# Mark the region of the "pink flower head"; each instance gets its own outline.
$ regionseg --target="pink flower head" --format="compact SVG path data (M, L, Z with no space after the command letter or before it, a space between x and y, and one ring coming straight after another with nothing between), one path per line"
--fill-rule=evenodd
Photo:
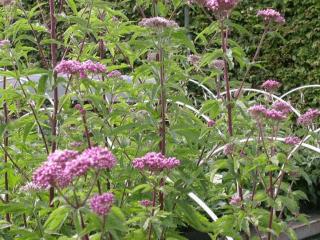
M225 66L224 60L218 59L215 60L211 63L209 67L214 68L218 70L221 70L221 72L224 68L224 64Z
M24 186L20 187L20 192L26 192L26 193L30 192L42 190L40 189L42 188L33 182L27 182Z
M148 207L152 206L153 205L152 201L148 200L142 200L139 202L141 206Z
M0 0L0 5L6 6L9 5L13 4L15 1L16 0Z
M190 64L193 65L198 65L201 59L202 58L198 55L192 54L190 55L189 55L187 59Z
M281 24L286 22L283 16L277 11L273 9L263 9L265 10L260 10L257 12L257 16L259 16L263 18L263 19L266 23L273 22Z
M280 111L278 111L274 109L269 109L271 110L267 110L265 114L265 117L271 120L280 121L285 120L287 116L282 112Z
M145 169L151 171L158 171L169 170L174 168L180 165L180 161L173 157L167 158L163 155L160 153L159 153L152 152L148 153L144 156L140 158L136 158L133 162L133 167L137 169L141 170Z
M272 108L285 114L288 114L293 111L292 110L291 106L287 103L283 101L278 100L278 102L277 100L274 104L273 102Z
M116 162L116 158L115 157L107 148L97 147L93 147L84 151L78 158L80 160L84 161L88 161L90 164L90 166L96 169L110 169L115 166Z
M55 67L55 71L58 73L63 74L80 74L78 73L82 72L82 66L80 62L79 61L71 60L63 60Z
M168 20L162 17L154 17L150 18L143 18L139 23L140 26L154 28L177 28L178 26L178 25L175 21L171 20Z
M210 119L210 121L209 119L207 123L208 127L212 127L217 123L215 121Z
M191 0L188 2L193 3L197 3L207 8L212 11L219 16L223 16L221 17L227 16L230 11L239 3L239 0Z
M298 118L297 122L300 126L301 125L307 126L313 123L315 119L319 117L320 115L320 111L316 109L309 109L309 110Z
M262 84L262 88L266 90L267 91L272 92L278 89L281 85L278 81L274 80L267 80Z
M234 144L230 143L231 144L226 144L223 150L223 153L226 155L231 155L234 151L234 146L235 148Z
M230 203L232 205L239 205L241 203L241 199L239 195L237 193L235 194L231 197L229 204Z
M285 138L285 143L289 145L296 145L300 143L301 141L302 140L298 137L296 136L289 136Z
M60 151L62 150L58 150L53 153L49 155L47 161L42 164L39 168L34 171L33 176L33 183L38 186L42 188L47 188L53 186L58 186L62 188L67 186L71 180L71 176L65 173L66 164L74 159L78 156L78 152L69 150Z
M114 200L114 195L111 193L104 193L101 195L96 195L92 197L89 201L90 201L90 207L92 211L98 215L102 216L106 216L109 212L115 199Z
M8 46L12 43L8 40L0 40L0 48L1 48L5 46Z
M105 73L106 71L106 67L102 64L98 62L94 62L90 60L88 60L82 63L82 71L84 71L86 73L94 73L96 74L101 73Z
M267 110L265 106L261 105L255 105L251 107L248 110L248 111L251 115L251 116L255 118L259 118L265 116L265 114Z
M71 142L70 145L73 149L74 148L80 147L84 144L81 142Z
M65 175L69 176L71 182L74 178L79 177L85 175L91 166L90 161L87 159L81 157L81 155L75 159L71 161L66 163L66 166L64 172Z
M110 72L107 74L108 79L109 78L119 78L123 75L122 74L121 72L117 70L114 70Z

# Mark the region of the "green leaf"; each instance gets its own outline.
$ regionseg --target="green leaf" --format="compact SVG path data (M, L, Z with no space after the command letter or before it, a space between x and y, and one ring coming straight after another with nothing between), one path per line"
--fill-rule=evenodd
M60 229L62 225L68 217L70 210L68 207L64 206L60 206L60 207L56 209L52 212L47 220L44 225L44 229L47 231L51 232L55 232Z

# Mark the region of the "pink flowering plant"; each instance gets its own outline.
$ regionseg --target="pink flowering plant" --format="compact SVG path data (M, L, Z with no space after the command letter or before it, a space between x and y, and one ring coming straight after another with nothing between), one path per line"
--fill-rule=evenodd
M262 34L252 57L247 47L237 42L237 34L249 33L235 22L242 5L240 0L142 1L121 2L107 1L35 1L31 2L0 0L0 76L1 134L0 153L3 160L0 164L0 237L7 239L101 239L105 240L122 239L190 239L190 232L196 231L212 239L222 238L243 239L275 239L281 234L286 234L292 239L297 239L294 230L290 228L290 220L306 222L308 218L300 211L299 204L308 198L307 193L298 188L301 181L311 182L303 166L305 156L312 158L319 154L319 128L320 110L315 106L309 109L298 102L290 101L288 95L296 93L295 89L281 96L284 86L279 78L262 79L252 87L247 83L252 70L261 71L266 63L259 60L270 37L286 22L283 14L272 8L256 9L256 21ZM200 24L187 20L192 14L205 19Z

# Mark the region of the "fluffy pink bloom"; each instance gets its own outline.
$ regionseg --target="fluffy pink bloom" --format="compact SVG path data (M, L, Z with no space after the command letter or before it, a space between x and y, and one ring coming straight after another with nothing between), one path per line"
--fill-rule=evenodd
M255 118L259 118L265 116L265 114L267 110L265 106L261 105L255 105L251 107L248 110L248 111L251 115L251 116Z
M6 6L7 5L13 4L15 1L16 0L0 0L0 5Z
M49 155L47 161L42 164L39 168L34 171L33 176L33 183L38 186L42 188L47 188L53 186L58 186L62 188L67 186L71 180L71 176L65 173L66 164L74 159L78 156L78 152L69 150L60 151L62 150L58 150L53 153Z
M82 70L82 66L80 62L79 61L71 60L63 60L55 67L55 71L58 73L63 74L77 74L81 72Z
M301 141L302 140L298 137L296 136L289 136L285 138L285 143L289 145L296 145L300 143Z
M232 205L239 205L241 203L241 199L239 195L238 194L234 194L231 198L229 203Z
M108 79L109 78L119 78L123 75L122 74L121 72L117 70L114 70L110 72L107 74Z
M190 55L189 55L187 59L190 64L193 65L198 65L201 59L202 58L198 55L192 54Z
M285 120L287 117L283 112L275 110L276 109L270 109L265 112L265 117L272 120L279 121Z
M98 215L103 216L107 215L109 212L115 199L114 200L114 195L111 193L104 193L101 195L96 195L92 197L89 201L90 201L90 207L92 211Z
M136 158L133 162L133 167L137 169L141 170L145 169L151 171L160 171L172 169L180 165L180 161L173 157L167 158L163 155L160 153L151 152L149 153L148 153L144 156L140 158Z
M82 71L84 71L86 73L105 73L106 71L106 67L102 64L98 62L94 62L90 60L88 60L82 63Z
M197 3L201 5L202 5L220 16L224 16L228 14L228 12L234 8L239 2L239 0L191 0L188 2L193 3Z
M207 123L208 127L212 127L217 123L215 121L210 119L210 121L209 119Z
M147 56L147 60L150 62L151 61L156 61L157 59L158 53L154 52L148 52Z
M42 190L41 189L41 187L37 185L33 182L27 182L24 186L20 187L20 192L27 192L25 193L29 192Z
M266 90L267 91L271 92L277 90L281 85L278 81L274 80L267 80L262 84L262 88Z
M81 147L83 144L82 142L73 142L69 144L71 145L70 146L73 148Z
M96 169L110 169L115 166L116 162L116 158L115 157L107 148L97 147L93 147L84 151L78 158L78 160L87 161L90 163L90 166Z
M91 165L89 160L85 158L82 158L81 155L75 159L71 161L66 163L66 166L64 170L64 174L70 178L70 182L71 181L77 177L79 177L85 175L88 171L90 169Z
M316 109L309 109L309 110L298 118L297 122L299 125L303 125L306 126L312 124L315 120L317 118L320 116L320 111Z
M223 153L226 155L231 155L234 151L234 144L226 144L223 150Z
M273 103L272 108L285 114L290 114L288 113L292 112L291 106L287 103L283 101L278 101L280 100L276 101L277 102Z
M285 23L285 20L283 16L277 11L273 9L265 9L263 10L259 10L257 14L257 16L258 16L262 17L264 21L268 23L268 22L272 22L281 23L279 24Z
M162 17L153 17L151 18L143 18L139 23L140 26L154 28L177 28L178 26L178 25L175 21L166 19Z
M8 46L12 43L8 40L0 40L0 48L1 48L5 46Z
M153 205L152 201L148 200L142 200L139 202L141 206L148 207L152 206Z
M218 70L221 70L221 72L224 68L224 60L218 59L214 60L209 66L209 67L214 68Z

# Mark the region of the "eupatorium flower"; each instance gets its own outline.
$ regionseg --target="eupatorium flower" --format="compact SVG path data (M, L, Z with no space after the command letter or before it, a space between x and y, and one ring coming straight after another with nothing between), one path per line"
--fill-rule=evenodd
M0 0L0 5L6 6L7 5L13 4L15 1L16 0Z
M316 118L320 116L320 111L316 109L309 109L309 110L298 118L297 122L299 125L303 125L306 126L312 124Z
M110 169L115 166L116 162L116 158L115 157L107 148L97 147L93 147L84 151L77 159L83 161L88 161L90 164L90 166L96 169Z
M180 161L173 157L166 158L165 156L160 153L151 152L149 153L148 153L144 156L140 158L136 158L133 162L133 167L140 170L159 171L167 170L172 169L180 165Z
M114 70L110 72L107 74L108 79L109 78L119 78L123 75L122 74L121 72L117 70Z
M70 161L75 158L78 154L78 152L69 150L60 151L62 150L58 150L53 153L49 155L47 161L42 164L39 168L34 171L33 176L33 183L41 188L47 188L53 186L57 186L62 188L67 186L71 181L71 176L65 173L66 163Z
M265 106L261 105L255 105L251 107L248 110L248 111L251 115L252 117L257 118L265 116L265 114L267 110Z
M152 206L153 204L153 202L149 200L142 200L139 202L141 206L148 207Z
M202 58L198 55L192 54L190 55L189 55L187 59L190 64L195 66L198 65L201 59Z
M212 127L217 123L213 120L211 119L207 121L207 123L208 127Z
M223 150L223 153L226 155L231 155L234 151L234 146L235 148L234 144L230 143L228 144L226 144Z
M1 48L5 46L8 46L12 43L8 40L0 40L0 48Z
M166 19L167 18L159 17L154 17L150 18L143 18L139 23L140 26L154 28L177 28L178 26L178 25L175 21Z
M224 68L224 64L225 66L224 60L218 59L214 60L209 66L210 68L214 68L218 70L221 70L221 72Z
M114 201L114 195L111 193L104 193L101 195L96 195L92 197L89 201L90 201L90 207L92 211L98 215L102 216L106 216L109 212L111 208Z
M277 90L281 85L278 81L274 80L267 80L260 86L267 91L271 92Z
M94 62L90 60L86 60L88 61L83 62L81 68L82 66L82 71L90 73L105 73L106 71L106 67L102 64L98 62Z
M263 10L259 10L256 15L262 17L265 22L267 23L272 22L281 23L285 23L285 20L283 16L277 11L273 9L265 9Z
M278 100L278 102L277 100L274 104L273 102L272 108L285 114L288 114L293 111L292 110L291 106L287 103L283 101Z
M190 0L190 3L197 3L207 8L220 16L226 16L230 10L232 10L239 2L239 0Z
M20 192L29 192L42 190L40 189L42 188L33 182L28 182L23 186L19 188Z
M301 141L302 140L298 137L296 136L289 136L285 138L285 143L289 145L296 145L300 143Z
M285 120L287 117L283 112L275 110L276 109L270 109L265 112L265 117L272 120L279 121Z
M65 74L76 74L82 72L82 67L80 62L79 61L71 60L63 60L55 67L55 71L58 73Z
M229 204L230 203L232 205L239 205L241 203L241 199L239 195L237 193L235 194L231 197Z

